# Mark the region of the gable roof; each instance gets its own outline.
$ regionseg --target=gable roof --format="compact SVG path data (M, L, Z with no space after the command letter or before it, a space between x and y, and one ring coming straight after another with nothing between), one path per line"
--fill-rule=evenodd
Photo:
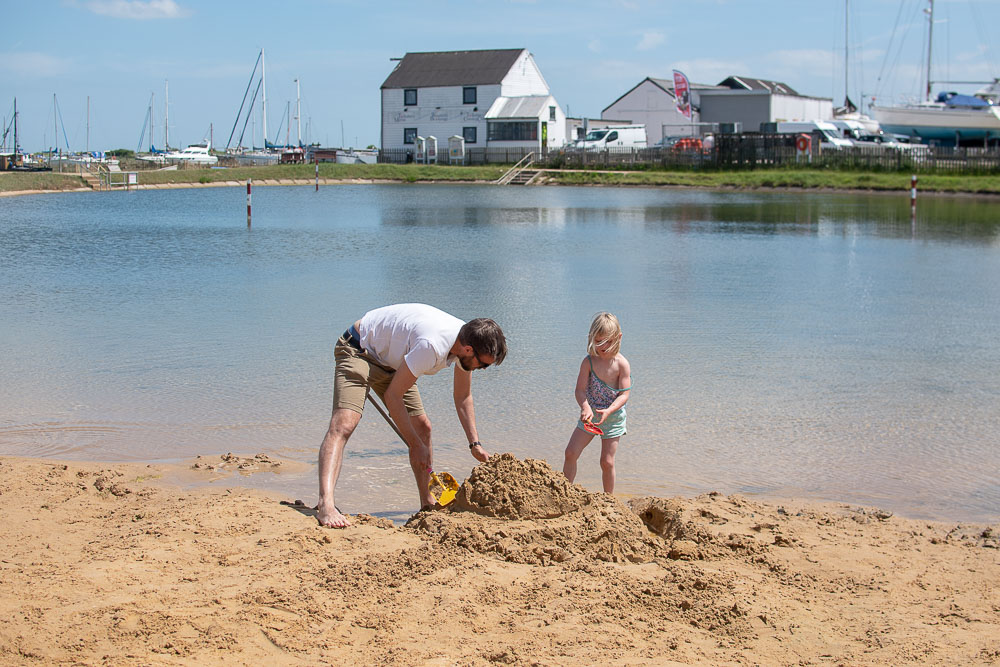
M729 76L718 85L736 90L765 90L772 93L791 95L797 96L800 94L785 83L748 77L734 76Z
M515 49L433 52L406 53L380 87L384 89L500 84L525 49Z
M647 77L641 81L626 92L609 105L602 110L605 111L616 104L635 90L647 81L659 88L672 97L676 97L674 90L674 86L673 79L663 79L651 77ZM689 82L689 88L692 90L708 90L720 88L719 87L707 84L701 84Z

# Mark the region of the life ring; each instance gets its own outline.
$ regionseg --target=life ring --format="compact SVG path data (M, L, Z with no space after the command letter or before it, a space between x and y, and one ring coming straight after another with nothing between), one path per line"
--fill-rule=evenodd
M796 141L796 146L799 152L806 152L809 150L811 143L810 137L804 135L800 135Z

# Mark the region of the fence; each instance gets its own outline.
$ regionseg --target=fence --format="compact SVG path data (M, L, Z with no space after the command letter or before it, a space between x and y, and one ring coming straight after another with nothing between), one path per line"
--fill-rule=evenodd
M491 164L495 165L514 164L537 149L523 147L514 148L498 147L484 148L470 147L466 144L464 165L484 165ZM415 149L385 149L379 151L378 163L404 164L414 162ZM439 153L439 164L445 164L448 159L447 151Z
M820 135L812 135L808 154L798 151L795 144L800 134L741 133L737 134L716 134L710 141L701 144L683 143L668 147L628 148L612 148L598 151L569 148L552 149L535 155L535 165L542 168L647 170L652 169L707 169L736 170L799 167L896 172L945 172L957 174L1000 174L1000 148L962 148L905 144L901 146L865 145L843 148L821 146ZM466 147L465 165L514 165L535 149L529 148ZM403 164L414 162L415 150L403 148L378 150L378 163ZM122 158L122 168L130 171L161 168L163 166ZM245 161L228 156L220 156L219 166L247 166ZM204 166L182 164L177 167L200 169ZM441 152L442 164L446 163L447 153Z
M738 170L803 166L824 169L843 169L877 171L949 172L959 174L979 174L1000 173L1000 148L961 148L904 144L900 147L876 145L841 148L822 147L819 136L812 136L808 153L799 152L795 144L800 134L772 134L746 133L715 135L709 148L684 145L636 149L624 148L587 151L564 149L550 151L536 161L537 165L552 168L599 169L642 169L661 168Z

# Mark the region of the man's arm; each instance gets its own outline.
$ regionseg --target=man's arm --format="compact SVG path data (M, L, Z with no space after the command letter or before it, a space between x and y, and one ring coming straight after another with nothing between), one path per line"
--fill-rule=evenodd
M465 370L456 362L454 372L453 395L457 414L465 432L469 443L478 443L479 439L475 421L474 403L471 391L471 372ZM488 461L489 455L479 443L469 449L473 456L481 462Z
M403 400L403 396L415 383L417 378L412 374L405 361L395 373L392 380L384 395L385 404L390 416L394 421L408 448L425 448L426 444L420 438L413 426L410 419Z

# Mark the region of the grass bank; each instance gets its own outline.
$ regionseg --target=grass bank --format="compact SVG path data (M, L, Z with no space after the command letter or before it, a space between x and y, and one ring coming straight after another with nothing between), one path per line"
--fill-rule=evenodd
M77 175L72 175L49 172L0 172L0 193L43 191L60 191L73 190L87 187L82 178Z
M685 186L709 188L738 188L742 189L783 188L894 191L909 190L911 176L907 174L806 170L757 170L753 171L726 172L662 171L616 172L572 171L546 173L548 183L567 185ZM987 194L1000 194L1000 176L919 175L918 187L921 192Z
M708 188L737 188L742 189L787 188L847 190L904 191L910 188L910 175L903 173L884 173L782 169L731 172L685 171L550 171L545 173L546 183L562 185L648 186L682 186ZM364 165L320 164L319 178L329 180L369 180L403 182L490 182L500 177L507 167L500 166L393 165L389 164ZM222 169L181 169L169 171L139 171L139 185L199 183L203 184L253 180L311 179L315 177L315 165L279 165ZM1000 176L920 175L918 189L922 192L984 194L1000 195ZM81 177L48 172L0 173L0 192L44 190L69 190L86 187Z

